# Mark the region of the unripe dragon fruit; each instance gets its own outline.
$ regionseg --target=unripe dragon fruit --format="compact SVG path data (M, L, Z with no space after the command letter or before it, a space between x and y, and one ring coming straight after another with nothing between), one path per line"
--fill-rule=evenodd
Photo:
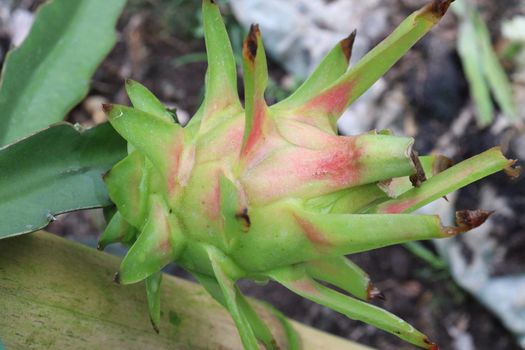
M236 64L218 6L211 0L203 0L203 16L208 62L205 98L201 107L185 128L179 125L173 115L141 84L128 80L126 87L133 106L105 105L111 124L129 142L129 155L114 167L105 178L112 199L118 209L100 240L100 248L117 241L132 245L121 265L117 278L123 284L145 280L152 322L156 327L160 318L159 288L162 268L173 261L190 272L232 314L245 349L258 349L260 343L270 350L278 347L269 329L253 310L234 283L243 277L259 281L274 280L300 295L352 318L378 327L422 348L437 349L436 345L406 322L366 301L381 294L370 282L367 274L344 256L408 241L448 237L464 232L483 223L491 213L477 210L457 212L457 227L444 227L437 216L408 214L413 211L466 185L503 169L510 170L514 162L506 159L496 147L448 169L445 157L435 156L419 157L412 149L413 139L376 131L356 136L337 135L336 121L345 109L377 80L418 40L435 25L445 13L452 0L434 0L407 18L395 31L354 66L348 69L355 33L343 40L329 53L309 79L290 97L270 107L263 99L268 78L265 53L258 26L252 26L243 48L245 102L243 107L238 96ZM298 348L298 344L290 337L288 349ZM352 296L338 292L326 285L338 287Z

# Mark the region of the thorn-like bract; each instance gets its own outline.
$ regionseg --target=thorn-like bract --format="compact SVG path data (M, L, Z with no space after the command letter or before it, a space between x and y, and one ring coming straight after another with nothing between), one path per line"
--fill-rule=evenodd
M355 40L357 34L357 30L354 30L349 36L341 41L340 44L342 48L344 55L345 56L348 63L350 62L352 55L353 48Z
M111 104L103 103L102 105L102 109L107 113L109 113L111 110L113 105Z
M258 24L251 24L249 32L247 37L244 42L243 49L243 55L251 64L255 64L257 54L259 37L260 37L260 30Z
M350 254L408 241L447 237L465 232L482 224L492 213L479 210L458 212L456 227L443 227L438 216L415 215L411 212L458 189L501 170L517 177L518 171L497 147L453 166L448 159L437 155L419 157L413 150L413 138L395 136L390 132L374 132L353 136L338 136L336 123L341 113L373 84L437 23L452 2L435 0L411 15L388 37L350 69L349 64L356 32L336 44L312 74L291 96L272 106L267 105L264 96L268 81L266 56L259 26L253 25L243 45L244 110L238 96L235 58L217 4L211 0L203 0L202 7L208 65L203 105L185 128L175 123L170 112L145 86L130 80L126 81L126 90L134 107L104 104L111 125L128 141L128 155L104 177L110 196L117 208L99 242L100 249L111 243L120 242L130 247L114 282L125 284L144 280L150 317L156 332L160 322L160 299L161 269L173 261L194 275L209 293L230 312L246 349L257 350L261 344L272 350L278 350L275 337L235 284L240 278L273 279L300 295L355 319L371 324L422 348L434 349L438 347L406 322L380 308L366 303L372 298L384 299L384 295L371 284L369 276L344 256ZM288 349L299 350L298 342L288 326ZM337 292L336 287L354 297Z
M411 160L413 161L415 169L415 173L414 174L410 176L410 180L413 186L415 187L419 187L421 186L423 182L427 180L425 172L421 163L418 156L418 152L412 151L411 154Z

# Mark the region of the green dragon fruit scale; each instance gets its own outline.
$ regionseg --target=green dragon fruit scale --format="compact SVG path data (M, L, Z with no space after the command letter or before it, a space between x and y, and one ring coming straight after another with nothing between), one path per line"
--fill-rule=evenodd
M268 328L240 292L235 282L243 277L259 281L274 280L296 293L354 319L371 324L422 348L437 349L436 345L407 322L366 301L382 295L371 283L367 274L344 256L408 241L450 237L481 225L491 213L479 210L457 212L457 226L445 227L437 216L409 214L415 210L477 180L504 169L510 170L515 161L507 160L497 147L449 168L446 158L435 155L419 157L413 149L413 139L375 131L357 136L338 136L336 123L343 111L387 71L416 42L435 25L445 13L451 1L435 0L409 16L395 31L350 69L349 64L355 32L335 46L307 81L291 97L269 107L264 97L268 76L265 52L258 26L252 26L243 46L244 107L239 99L237 87L237 69L228 36L217 4L210 0L204 0L202 6L208 62L205 97L200 109L185 128L142 84L129 80L125 86L134 108L118 105L104 105L112 125L129 143L129 154L104 177L117 210L100 239L100 248L117 241L131 246L121 265L117 278L123 284L145 281L151 320L157 331L160 320L160 270L172 261L194 275L218 302L228 309L237 327L245 349L278 349L277 343ZM286 349L300 349L297 338L290 334ZM328 286L338 287L347 293L337 291Z

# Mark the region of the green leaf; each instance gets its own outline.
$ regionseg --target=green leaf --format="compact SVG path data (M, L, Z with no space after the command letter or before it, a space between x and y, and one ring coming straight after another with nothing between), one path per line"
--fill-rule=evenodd
M4 148L0 149L0 239L37 230L45 226L53 219L54 215L75 210L105 206L111 204L101 176L126 154L126 144L107 123L83 132L78 132L71 124L61 123Z
M460 0L452 7L461 20L458 36L458 50L470 88L472 95L478 109L481 127L493 122L494 113L491 97L491 91L501 109L507 117L513 118L517 117L517 112L511 84L492 45L489 29L482 19L480 14L475 5Z
M493 104L491 99L489 87L485 79L483 68L483 63L479 53L481 49L477 39L475 27L471 21L465 16L458 30L458 51L466 77L469 83L470 92L477 108L480 126L484 126L490 124L494 118Z
M111 49L116 41L114 26L126 0L54 0L41 7L29 35L21 46L8 54L0 82L0 147L13 142L63 119L67 112L73 108L87 93L92 75L99 64Z
M481 59L487 81L498 104L507 117L512 118L516 118L518 113L515 105L512 87L505 71L500 63L497 55L492 46L489 30L481 18L479 12L475 12L473 20L474 24L481 49Z
M436 255L431 251L425 247L422 243L418 242L407 242L403 245L409 252L421 259L427 263L432 267L439 270L447 268L446 262L440 257Z

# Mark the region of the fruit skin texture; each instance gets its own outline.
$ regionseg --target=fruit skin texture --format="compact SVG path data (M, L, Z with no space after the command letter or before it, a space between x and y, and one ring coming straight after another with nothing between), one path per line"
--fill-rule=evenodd
M210 294L230 311L246 349L258 349L259 342L269 349L278 348L272 334L234 284L239 278L250 278L258 281L275 280L294 292L355 319L370 323L420 347L433 349L437 346L403 320L364 301L383 295L371 284L367 274L343 256L402 242L452 236L481 225L491 213L481 211L464 211L457 214L457 227L443 227L437 216L408 214L418 208L472 182L513 165L496 147L446 170L444 156L419 157L412 149L413 139L380 132L351 136L337 136L336 122L341 113L388 69L444 15L451 1L433 1L409 17L387 38L352 68L347 69L355 32L336 46L307 81L289 98L273 106L266 106L264 93L268 78L264 49L258 26L252 26L243 48L245 98L244 109L238 97L235 61L218 7L212 0L203 0L203 16L209 64L206 80L206 94L202 106L186 127L178 125L174 117L144 86L130 80L125 85L134 108L116 105L105 105L111 124L129 142L129 154L106 175L105 180L117 210L100 240L100 247L119 241L132 246L121 265L117 280L125 284L145 280L151 319L156 331L160 318L160 269L173 261L194 275ZM300 346L291 333L286 346L292 350ZM320 281L343 289L354 297L335 291Z

